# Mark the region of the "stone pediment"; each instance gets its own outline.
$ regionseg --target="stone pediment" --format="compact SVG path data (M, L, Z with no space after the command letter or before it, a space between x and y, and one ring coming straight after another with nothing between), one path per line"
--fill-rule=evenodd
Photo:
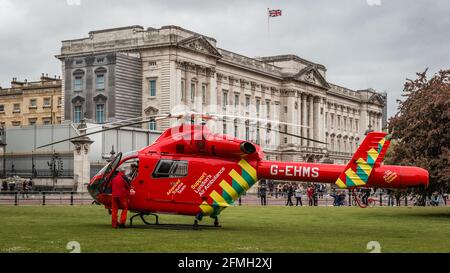
M71 99L72 104L73 103L80 102L84 102L85 100L85 98L84 97L80 95L77 95Z
M219 58L222 58L222 56L219 52L205 37L196 35L198 36L192 36L188 38L182 40L177 44L181 47L198 52L209 55Z
M374 94L369 98L369 102L376 104L383 105L384 105L384 102L385 104L383 97L378 94Z
M297 80L324 88L328 89L330 86L325 79L320 73L315 66L311 65L299 71L293 78Z
M144 113L147 115L157 115L159 111L160 110L152 106L150 106L148 107L144 110Z
M103 102L107 100L107 97L103 94L99 93L101 94L96 94L98 95L94 96L93 100L94 98L94 101L103 101Z

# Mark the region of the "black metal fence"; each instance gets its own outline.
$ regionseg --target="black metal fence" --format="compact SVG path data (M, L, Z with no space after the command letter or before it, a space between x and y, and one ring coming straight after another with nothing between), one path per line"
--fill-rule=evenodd
M82 193L62 191L49 191L35 192L37 191L29 192L22 192L18 191L14 192L9 191L0 192L0 205L45 205L88 205L92 204L94 200L92 198L88 193Z
M88 193L79 193L71 191L31 191L27 192L19 191L0 191L0 205L74 205L90 205L94 201ZM381 192L370 196L375 202L375 206L398 206L402 207L407 206L414 206L418 204L414 197L408 196L398 199L393 198L386 194ZM255 193L248 193L240 197L240 200L236 200L235 205L261 205L261 199L259 195ZM287 194L276 195L267 194L266 199L266 204L272 206L285 206L288 202ZM317 203L311 205L324 206L332 206L336 205L333 197L328 194L325 194L317 199ZM341 206L358 206L352 200L353 196L346 195L345 199ZM307 196L303 195L301 199L301 206L309 206L309 201ZM291 196L292 206L299 205L295 196ZM447 205L446 200L441 199L438 203L439 206ZM428 198L424 204L428 206L433 205Z

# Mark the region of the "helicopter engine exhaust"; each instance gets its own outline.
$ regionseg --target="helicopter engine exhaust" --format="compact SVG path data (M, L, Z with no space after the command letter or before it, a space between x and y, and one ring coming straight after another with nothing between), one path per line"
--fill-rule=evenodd
M251 154L255 152L256 150L256 148L252 143L245 141L241 143L240 146L241 151L246 154Z
M240 157L249 155L255 153L256 149L255 145L249 142L245 141L230 140L222 139L218 139L214 140L210 140L206 141L206 149L208 153L214 156L229 157Z

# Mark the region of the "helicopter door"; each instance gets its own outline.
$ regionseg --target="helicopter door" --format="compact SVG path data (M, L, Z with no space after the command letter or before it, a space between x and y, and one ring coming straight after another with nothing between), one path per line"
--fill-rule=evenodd
M155 201L175 201L178 199L179 193L183 187L182 178L186 177L188 173L188 161L184 160L177 160L161 158L156 165L156 166L151 175L153 180L153 182L151 186L154 190L150 190L150 199L153 199Z

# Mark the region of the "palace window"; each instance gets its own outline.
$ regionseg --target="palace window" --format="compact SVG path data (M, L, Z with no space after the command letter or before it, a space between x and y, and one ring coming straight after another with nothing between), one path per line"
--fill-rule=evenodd
M37 118L29 118L29 125L35 125L37 120Z
M41 119L43 120L43 124L46 125L50 125L51 123L51 117L49 117Z
M73 122L76 123L80 123L82 118L82 107L78 105L74 107L74 115Z
M150 70L154 70L157 69L157 62L153 61L148 63L149 67Z
M234 103L235 109L237 112L237 110L239 106L239 94L235 94L234 97Z
M196 93L196 85L193 81L191 84L191 102L194 102Z
M204 83L202 86L202 104L206 104L206 86Z
M62 104L62 97L58 97L58 106L61 106Z
M223 94L223 98L222 103L223 109L226 109L228 102L228 92L224 91Z
M150 81L149 79L149 93L150 97L155 97L156 95L156 81L155 79L151 79Z
M96 74L96 90L104 90L105 88L105 78L104 74Z
M51 105L51 98L44 98L44 102L43 106L46 107L50 107Z
M260 143L260 129L258 125L256 132L256 139L255 143L259 145Z
M20 126L21 124L21 122L19 121L13 121L12 124L12 126Z
M250 104L250 96L246 96L245 98L245 102L246 112L247 113L249 112Z
M266 130L266 140L265 142L267 145L270 144L270 137L271 131L268 127Z
M234 125L234 137L238 137L238 129L237 120L235 120Z
M245 139L248 141L250 138L250 133L249 128L247 125L245 128Z
M82 91L82 81L83 77L81 76L75 76L74 83L74 91Z
M267 118L270 118L270 101L266 101L266 114Z
M331 124L331 128L334 129L334 114L330 114L330 118L331 118L330 122Z
M4 113L5 109L4 105L2 104L0 104L0 113Z
M227 125L225 120L223 123L223 134L227 134Z
M148 126L149 124L149 130L151 130L155 131L157 127L156 125L156 121L152 119L151 121L150 119Z
M183 78L181 81L181 100L184 100L185 98L185 82Z
M259 117L260 111L260 99L256 99L256 112Z
M21 104L17 103L13 105L13 113L20 113L21 112L20 105Z
M30 108L37 108L37 99L30 99Z
M104 104L97 104L96 107L96 123L104 123L105 117L104 108Z
M359 132L359 120L357 119L355 119L355 131L358 132Z

